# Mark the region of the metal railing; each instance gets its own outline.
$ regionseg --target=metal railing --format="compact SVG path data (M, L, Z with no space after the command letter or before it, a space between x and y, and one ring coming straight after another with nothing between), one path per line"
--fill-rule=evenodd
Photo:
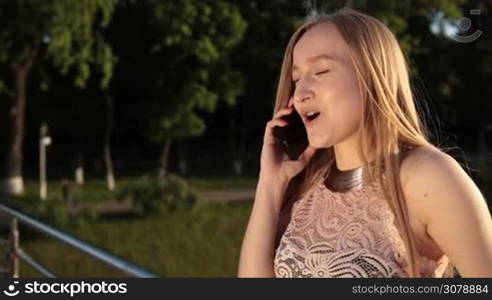
M158 276L138 266L94 246L67 233L54 228L28 215L3 204L0 204L0 212L4 212L10 217L9 230L9 237L7 241L9 250L8 251L9 266L3 272L10 277L17 278L19 275L19 259L23 260L45 276L50 277L56 277L55 274L37 262L20 248L19 243L19 238L18 221L38 231L48 235L85 253L117 270L121 271L131 276L136 277L149 278Z

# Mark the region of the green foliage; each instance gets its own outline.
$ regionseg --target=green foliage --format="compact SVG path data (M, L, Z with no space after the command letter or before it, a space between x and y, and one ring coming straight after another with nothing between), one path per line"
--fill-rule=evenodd
M214 72L215 76L215 81L213 85L214 90L218 90L219 98L223 101L229 106L233 106L236 104L236 100L243 92L245 88L246 82L242 72L232 69L230 63L222 63L217 65ZM209 112L213 112L213 110L209 110Z
M461 15L459 7L463 0L456 1L436 0L399 1L393 1L375 0L369 2L365 1L359 2L360 7L356 6L354 8L359 8L382 21L395 33L404 52L411 56L413 52L421 51L420 47L422 47L421 39L427 31L429 34L429 25L433 18L437 12L442 12L450 16L456 17ZM416 34L411 27L419 28L420 31ZM419 27L420 23L423 27Z
M73 68L75 84L79 87L83 88L94 66L102 75L101 87L106 89L112 76L112 72L116 59L109 45L102 36L101 30L108 25L115 7L117 0L87 0L81 1L59 0L42 1L38 0L31 0L27 1L1 1L0 6L0 63L16 64L21 65L33 59L45 59L49 61L65 75ZM0 92L6 92L6 80L0 78ZM46 82L40 82L42 88L46 88Z
M47 46L47 55L52 58L55 65L60 68L63 74L66 74L71 67L75 67L77 75L75 81L76 85L83 88L90 75L90 65L93 64L97 66L103 75L101 82L103 89L107 87L111 78L114 64L116 60L112 53L111 47L109 46L98 32L94 30L95 25L100 28L106 27L110 20L116 4L117 0L95 0L81 1L60 0L56 1L52 1L52 9L53 15L48 27L49 31L46 33L50 40Z
M162 212L171 212L177 209L192 209L199 199L199 195L195 189L189 186L185 180L173 174L169 174L164 184L160 185L157 179L149 176L145 176L133 182L129 183L122 189L117 197L119 201L131 200L138 214L144 215Z
M228 60L229 54L240 42L246 29L246 22L242 17L238 8L234 5L226 1L198 0L184 0L180 1L151 1L151 15L153 27L157 32L156 44L151 45L154 56L151 68L158 67L157 75L153 79L158 83L153 86L157 95L154 99L154 103L149 105L150 109L148 138L159 144L168 138L181 138L203 134L205 125L200 117L196 114L196 109L208 112L215 111L218 101L223 101L232 105L237 97L243 90L244 81L240 73L232 69Z
M37 209L37 213L44 219L51 223L58 224L56 225L65 224L70 220L67 205L59 198L51 198L39 202Z

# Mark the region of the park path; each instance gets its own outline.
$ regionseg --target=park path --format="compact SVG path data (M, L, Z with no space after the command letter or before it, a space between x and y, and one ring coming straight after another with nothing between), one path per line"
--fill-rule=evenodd
M232 189L230 190L216 190L202 191L200 192L203 197L206 201L213 202L252 202L254 198L255 193L255 189Z

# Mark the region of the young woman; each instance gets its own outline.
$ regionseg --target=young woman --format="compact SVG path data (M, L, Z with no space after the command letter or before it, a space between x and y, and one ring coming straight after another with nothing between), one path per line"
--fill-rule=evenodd
M307 22L294 33L287 46L280 76L273 119L267 122L261 156L261 167L254 203L241 250L238 276L244 277L452 277L453 265L462 277L492 277L492 220L484 198L475 184L455 160L430 142L419 116L412 96L406 60L394 36L384 24L372 17L350 9L342 9L330 15L318 15ZM273 127L288 125L282 118L294 111L301 115L307 131L309 146L297 160L288 160L272 133Z

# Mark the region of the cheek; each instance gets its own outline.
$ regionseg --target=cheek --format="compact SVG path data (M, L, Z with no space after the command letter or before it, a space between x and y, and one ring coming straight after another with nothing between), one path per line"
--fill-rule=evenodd
M349 100L350 104L350 108L352 112L352 115L358 119L360 119L362 114L362 103L361 99L357 96L355 97L354 97Z
M357 128L362 117L362 105L361 100L356 97L349 100L350 101L350 105L349 112L347 117L348 123L347 121L349 127L353 130L357 129Z
M343 98L338 98L338 102L337 100L332 107L329 120L329 126L332 130L334 140L339 141L353 134L357 131L362 115L362 106L361 101L357 98L351 98L346 96Z
M337 92L342 98L354 100L352 102L358 99L360 100L360 93L357 78L354 73L350 70L340 70L333 79L335 81L333 87L336 87Z
M347 95L343 95L343 97L339 97L332 107L332 114L336 120L341 121L344 123L350 123L354 120L358 120L361 118L362 110L362 103L358 97L347 97Z
M361 119L362 113L362 100L360 96L359 89L358 85L354 77L347 76L345 80L341 80L339 87L340 87L338 96L339 101L338 105L341 115L346 119L346 123L357 123Z

